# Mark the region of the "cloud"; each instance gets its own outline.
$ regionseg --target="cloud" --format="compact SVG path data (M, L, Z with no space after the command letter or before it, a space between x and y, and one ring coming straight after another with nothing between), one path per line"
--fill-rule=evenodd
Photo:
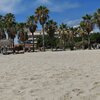
M3 13L9 13L10 12L15 13L19 10L17 10L18 8L18 6L21 2L21 0L0 0L0 12Z
M80 7L80 4L78 3L66 2L62 2L62 3L55 5L53 5L50 7L52 11L57 12L62 12L66 10Z
M66 22L68 26L76 26L80 24L81 20L82 19L76 19L74 20L67 20L67 22Z
M93 31L94 32L100 32L100 30L98 26L96 25L95 24Z
M50 11L55 12L62 12L68 9L71 9L80 7L80 4L76 2L63 1L49 0L36 0L35 5L35 6L39 5L43 5L47 6L50 10Z
M32 0L28 1L24 0L0 0L0 13L9 13L9 12L17 14L15 13L19 13L31 10L32 9L34 9L41 5L47 6L50 11L55 12L62 12L68 9L78 8L80 5L80 4L75 2L75 3L70 2L66 1L62 1L50 0Z
M37 0L36 2L40 4L50 4L51 3L50 0Z

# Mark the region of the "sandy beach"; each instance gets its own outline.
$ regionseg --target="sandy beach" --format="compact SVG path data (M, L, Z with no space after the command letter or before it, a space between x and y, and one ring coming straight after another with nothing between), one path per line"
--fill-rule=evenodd
M71 51L51 52L50 51L44 52L27 53L23 54L7 55L1 55L0 53L0 100L100 100L100 50L83 50L85 51L79 50L81 51Z

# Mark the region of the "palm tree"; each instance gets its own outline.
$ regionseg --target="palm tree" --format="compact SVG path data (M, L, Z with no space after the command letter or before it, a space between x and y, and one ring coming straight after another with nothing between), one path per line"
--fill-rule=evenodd
M42 26L43 34L43 51L45 51L45 44L44 31L44 26L49 17L49 15L48 17L49 12L48 8L44 6L41 6L37 8L35 12L36 15L39 21Z
M87 15L82 17L83 19L83 21L81 21L80 25L84 30L85 31L87 32L88 38L88 49L91 49L90 42L90 33L93 29L93 27L92 16L87 14L85 14Z
M19 40L23 42L24 46L24 53L25 51L25 43L28 39L28 35L26 31L25 32L26 24L27 23L18 23L17 26L18 32L18 36Z
M6 35L4 29L4 19L2 15L0 15L0 39L6 39Z
M67 24L62 23L59 28L59 30L60 38L63 43L63 50L65 50L66 42L68 38L68 34L67 30L68 32L68 28Z
M77 32L82 39L82 49L84 49L84 38L87 33L86 34L86 30L85 32L82 27L78 27Z
M68 32L68 39L70 50L73 50L74 48L75 40L74 42L74 37L76 37L77 33L77 28L70 27L67 32Z
M56 22L52 20L48 20L48 22L46 22L45 29L46 33L47 32L50 39L50 43L51 49L53 49L54 41L53 43L54 39L54 35L57 29L57 23Z
M33 40L33 53L34 51L34 32L36 31L37 27L37 17L33 15L29 17L27 22L29 29L32 34Z
M94 23L98 25L98 26L100 30L100 9L96 9L98 10L94 13L93 17Z
M15 18L14 14L10 13L7 13L4 17L5 23L5 27L8 34L8 39L12 39L13 41L13 53L15 51L14 48L14 39L17 33L16 29L16 25Z

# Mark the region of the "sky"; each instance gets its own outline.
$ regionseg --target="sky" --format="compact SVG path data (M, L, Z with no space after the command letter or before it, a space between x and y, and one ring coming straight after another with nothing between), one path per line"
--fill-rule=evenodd
M40 6L41 5L43 5L47 7L50 11L49 15L51 20L52 19L54 20L59 24L63 23L62 22L67 24L71 26L78 25L81 20L82 16L84 16L86 14L93 14L99 7L100 9L100 0L0 0L0 14L4 14L3 15L7 13L14 13L16 17L16 20L19 22L23 22L27 20L28 16L33 15L36 8Z
M5 15L7 13L11 13L15 14L16 19L17 20L15 21L22 22L26 21L29 16L34 15L35 9L41 5L45 6L50 10L50 14L49 12L50 19L52 19L58 23L58 25L62 23L64 23L68 25L69 26L77 26L80 22L82 20L82 16L83 16L87 14L93 14L99 7L100 9L100 0L0 0L0 15ZM100 31L97 27L97 25L94 29L95 33L96 32ZM17 45L18 41L17 36L15 39L15 42ZM38 30L42 29L41 28L40 24L39 26L38 24Z

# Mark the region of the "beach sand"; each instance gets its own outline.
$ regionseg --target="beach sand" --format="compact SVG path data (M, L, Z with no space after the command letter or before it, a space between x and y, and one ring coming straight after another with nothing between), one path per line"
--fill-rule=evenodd
M100 100L100 50L82 50L78 51L71 51L51 52L49 51L45 52L25 53L25 54L5 55L0 55L0 100Z

